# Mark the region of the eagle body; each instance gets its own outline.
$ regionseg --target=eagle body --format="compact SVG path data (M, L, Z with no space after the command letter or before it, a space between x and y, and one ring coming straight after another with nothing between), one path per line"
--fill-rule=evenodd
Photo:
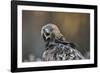
M43 27L41 31L41 33L46 44L45 46L46 46L44 51L42 57L44 61L61 61L64 60L62 61L67 60L77 60L84 59L84 58L81 53L77 50L74 44L67 41L66 40L62 34L60 32L58 28L55 24L48 24L44 26Z

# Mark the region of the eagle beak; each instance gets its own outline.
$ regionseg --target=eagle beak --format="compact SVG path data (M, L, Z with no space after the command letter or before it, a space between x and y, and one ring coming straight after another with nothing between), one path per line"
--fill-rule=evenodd
M48 33L44 33L44 36L46 40L50 39L50 37L49 33L47 34Z

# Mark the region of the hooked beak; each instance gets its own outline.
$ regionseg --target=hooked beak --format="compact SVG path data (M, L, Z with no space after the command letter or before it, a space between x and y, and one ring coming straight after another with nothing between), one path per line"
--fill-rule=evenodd
M50 33L44 33L45 40L49 40L50 38Z
M44 29L44 36L45 40L49 40L50 38L50 30L46 29Z

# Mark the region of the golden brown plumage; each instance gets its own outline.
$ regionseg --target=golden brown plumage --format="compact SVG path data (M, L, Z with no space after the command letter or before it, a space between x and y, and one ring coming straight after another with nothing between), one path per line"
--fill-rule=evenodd
M46 48L44 52L43 53L43 60L45 61L49 61L54 60L52 61L57 60L71 60L84 59L84 58L81 54L76 48L75 50L75 45L74 44L69 42L65 40L64 36L63 36L58 28L55 24L48 24L44 26L43 26L41 30L41 35L42 35L44 40L46 43Z

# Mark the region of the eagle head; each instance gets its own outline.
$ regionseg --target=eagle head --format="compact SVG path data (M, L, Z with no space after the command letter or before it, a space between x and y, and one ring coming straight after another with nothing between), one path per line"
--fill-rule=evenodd
M60 31L56 25L54 24L50 24L52 23L48 24L47 24L43 26L41 30L41 34L44 40L45 41L49 41L54 39L58 39L63 36L60 32Z

